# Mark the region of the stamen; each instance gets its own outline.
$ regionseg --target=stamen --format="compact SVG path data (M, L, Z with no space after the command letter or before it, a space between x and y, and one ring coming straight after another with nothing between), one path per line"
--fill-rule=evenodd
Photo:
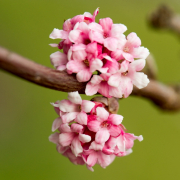
M105 32L103 36L105 37L103 38L105 38L109 37L108 36L107 32L106 34Z
M85 66L86 64L89 68L89 61L88 60L84 60Z
M124 47L123 51L125 52L129 52L129 47Z
M128 71L124 72L121 74L125 76L128 74Z
M107 128L111 125L106 121L105 121L101 123L101 127L103 128Z

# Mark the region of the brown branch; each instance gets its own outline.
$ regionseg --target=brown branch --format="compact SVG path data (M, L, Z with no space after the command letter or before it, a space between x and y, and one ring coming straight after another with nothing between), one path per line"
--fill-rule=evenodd
M164 5L160 5L156 11L152 12L152 13L149 17L149 22L152 27L164 29L168 29L178 34L180 34L180 14L175 14L168 6Z
M78 91L83 94L85 90L86 83L81 83L77 81L74 75L69 75L65 72L58 71L38 64L23 57L17 54L11 52L5 49L0 47L0 68L22 78L34 83L48 88L66 92ZM149 84L146 88L140 89L134 88L132 95L140 96L149 99L161 108L165 110L175 111L180 110L180 94L177 90L177 85L176 89L171 86L167 86L155 80L151 80Z
M48 88L66 92L79 91L80 93L84 93L85 86L86 84L85 83L81 83L77 81L75 76L73 75L68 75L66 72L62 71L58 71L41 65L27 59L15 53L11 52L4 48L0 47L0 68L1 68L17 76L27 80L34 83Z

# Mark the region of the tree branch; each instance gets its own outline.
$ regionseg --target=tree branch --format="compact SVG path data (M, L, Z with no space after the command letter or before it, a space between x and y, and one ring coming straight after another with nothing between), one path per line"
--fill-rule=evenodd
M34 83L48 88L66 92L79 91L80 93L84 93L86 83L82 83L77 81L75 76L73 75L69 75L64 71L60 71L49 68L36 63L8 50L1 47L0 48L0 68L1 68L17 76L27 80Z
M22 78L34 83L48 88L66 92L79 91L79 93L84 94L85 90L86 83L82 83L77 81L75 75L69 75L64 71L58 71L38 64L23 57L4 48L0 47L0 68ZM165 110L174 111L180 110L180 93L177 89L178 86L174 86L175 88L163 84L155 80L151 80L147 87L142 89L137 89L139 88L134 87L132 95L140 96L151 100L155 104L159 107Z
M151 15L149 17L149 22L151 26L155 28L168 29L178 34L179 36L180 32L180 15L173 12L168 6L164 5L160 5L158 8L158 9L151 13Z

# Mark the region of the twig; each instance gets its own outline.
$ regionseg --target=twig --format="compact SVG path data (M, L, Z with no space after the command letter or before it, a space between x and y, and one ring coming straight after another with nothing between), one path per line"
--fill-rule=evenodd
M82 83L77 81L74 75L69 75L65 72L58 71L38 64L23 57L15 53L10 52L6 49L0 47L0 68L22 78L34 83L48 88L66 92L78 91L83 94L85 90L86 83ZM171 86L165 85L155 80L151 80L147 87L142 89L137 89L135 86L132 95L140 96L148 99L155 103L159 107L165 110L174 111L180 110L180 93Z
M159 8L150 15L149 18L150 25L156 28L167 29L171 30L176 33L179 34L180 34L180 14L175 14L168 6L164 5L160 5Z

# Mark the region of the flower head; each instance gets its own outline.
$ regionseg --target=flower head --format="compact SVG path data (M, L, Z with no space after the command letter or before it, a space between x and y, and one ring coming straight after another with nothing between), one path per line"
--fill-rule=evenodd
M112 163L116 156L124 156L129 154L133 145L135 139L142 140L142 136L138 137L128 133L124 132L122 124L123 116L109 113L105 108L105 105L99 102L95 102L84 100L82 100L78 92L72 92L68 94L68 100L58 101L52 104L55 108L56 112L58 113L59 117L54 120L52 127L52 131L59 130L49 137L50 141L56 144L58 152L67 157L68 157L71 162L75 164L85 164L89 169L93 171L92 167L96 164L100 164L100 166L104 168Z
M138 64L137 59L144 59L144 62L149 53L148 49L141 46L141 39L133 32L126 37L123 33L128 29L124 24L114 24L112 18L103 18L99 20L99 24L94 21L99 12L99 7L94 11L93 15L87 12L82 15L78 15L65 21L63 25L63 29L61 30L55 28L50 35L50 38L55 39L61 39L60 44L51 44L52 47L58 47L59 49L63 49L63 53L59 51L50 55L51 62L57 70L66 70L70 74L75 73L76 77L79 82L91 82L87 84L86 91L86 95L92 95L98 92L107 97L113 97L111 96L121 98L123 94L127 98L132 91L134 83L139 88L146 87L149 81L147 77L141 73L136 73L131 71L133 65ZM123 78L122 73L127 73L122 71L123 61L127 64L128 78ZM101 83L94 85L92 79L94 74L98 74L100 80L102 79ZM143 68L139 68L136 72ZM118 79L117 82L114 80Z

